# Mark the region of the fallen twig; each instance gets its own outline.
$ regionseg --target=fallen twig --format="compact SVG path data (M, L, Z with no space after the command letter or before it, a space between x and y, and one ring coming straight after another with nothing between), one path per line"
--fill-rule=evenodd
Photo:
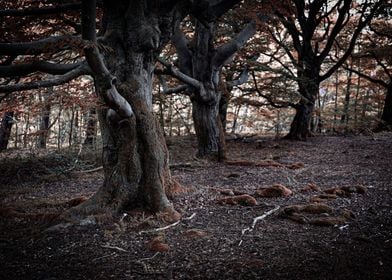
M280 207L279 205L274 208L273 209L266 212L262 215L254 218L251 226L246 228L241 231L241 237L247 232L252 232L255 227L258 221L262 220L271 215L280 209ZM241 239L238 246L240 246L242 243L243 242L242 239Z
M102 259L116 255L116 253L115 252L111 252L113 253L109 254L96 258L92 260L93 262L98 260Z
M103 166L98 167L93 169L78 171L76 171L73 173L79 174L86 173L90 173L102 170L103 168Z
M197 213L193 213L190 217L187 217L180 220L174 223L168 225L164 227L154 229L145 231L140 231L139 234L145 233L156 232L162 231L173 227L177 225L183 220L189 220L193 218L196 214Z
M107 245L103 245L100 247L106 248L113 249L124 252L128 252L128 251L122 248L115 246Z

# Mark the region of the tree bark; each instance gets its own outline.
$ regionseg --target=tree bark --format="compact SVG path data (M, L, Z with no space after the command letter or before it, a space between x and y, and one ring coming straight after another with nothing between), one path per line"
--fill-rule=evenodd
M192 115L194 123L195 130L198 142L198 150L197 157L216 157L220 160L223 160L225 157L224 144L224 133L219 113L219 95L215 94L213 95L218 99L207 103L193 99L192 102Z
M287 139L294 140L305 140L309 137L311 136L310 128L310 123L312 114L314 107L315 106L311 103L307 102L301 102L299 105L298 103L295 109L296 109L296 113L291 125L289 133L285 138Z
M8 145L9 139L10 138L13 121L14 112L12 111L8 112L5 112L3 115L2 120L0 124L0 151L6 150Z
M296 112L293 120L291 124L289 133L285 137L286 139L295 140L305 140L312 135L310 128L310 124L314 110L315 102L319 89L319 83L317 80L316 75L311 76L305 76L298 82L299 86L299 94L303 97L299 103L295 106ZM318 70L313 69L312 73L318 73Z
M159 11L145 10L150 6L143 1L125 1L120 4L103 6L107 22L106 37L102 43L113 51L106 53L104 59L107 68L116 78L115 88L123 99L130 104L132 110L129 114L109 108L103 108L98 112L103 144L103 155L104 181L103 185L93 197L73 210L78 211L83 210L89 212L101 210L117 213L126 209L137 207L141 207L156 213L161 213L161 218L169 223L180 218L167 197L173 189L179 187L177 182L170 176L168 152L161 128L153 113L152 96L152 81L155 64L155 55L158 50L159 36L163 36L165 25L161 25ZM95 85L97 94L103 101L107 101L109 91L113 89L113 85L109 85L102 75L95 75Z
M387 130L392 130L392 81L390 81L387 88L387 91L385 100L382 114L381 119L375 130L376 132Z

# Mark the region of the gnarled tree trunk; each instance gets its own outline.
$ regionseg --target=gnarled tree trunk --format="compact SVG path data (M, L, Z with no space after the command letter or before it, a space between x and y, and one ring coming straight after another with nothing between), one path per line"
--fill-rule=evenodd
M173 42L177 50L179 61L178 65L181 71L186 75L190 76L192 89L191 97L193 113L193 119L198 142L198 151L197 155L200 157L218 157L219 160L225 160L225 145L224 130L221 119L219 107L222 95L222 86L219 84L222 68L232 55L242 47L251 36L255 33L256 27L253 21L246 25L243 30L227 43L216 49L214 45L215 27L213 22L203 22L195 19L195 34L192 42L189 42L177 25Z
M170 175L168 152L162 131L153 113L152 98L152 80L156 53L161 47L161 43L167 42L167 28L172 15L168 10L163 19L160 14L166 8L149 6L145 0L138 1L116 1L112 3L105 2L104 9L107 24L105 36L101 43L111 50L104 55L105 66L102 65L98 51L94 46L86 50L86 56L95 73L95 85L98 96L112 108L100 109L99 114L103 143L104 184L92 198L71 211L78 211L83 210L89 212L99 210L118 212L122 210L139 206L157 213L162 213L162 218L168 221L178 220L180 216L174 209L168 198L167 193L177 184ZM95 36L91 29L84 32L84 37L93 40ZM89 14L85 14L84 20L88 23L90 19ZM109 76L114 74L115 80Z
M310 126L312 115L314 111L315 101L317 94L319 90L319 82L317 82L317 78L314 78L314 76L310 76L311 78L306 77L299 81L299 92L302 97L301 101L295 106L296 113L293 120L291 124L289 133L285 137L286 139L295 140L305 140L312 135L311 133ZM318 73L318 70L313 70L312 73Z

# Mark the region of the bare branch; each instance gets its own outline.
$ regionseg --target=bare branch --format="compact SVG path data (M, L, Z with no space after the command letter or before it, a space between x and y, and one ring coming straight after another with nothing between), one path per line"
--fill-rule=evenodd
M166 80L163 75L159 75L158 78L162 86L163 90L163 92L162 93L166 95L172 94L183 93L188 95L187 90L189 90L189 86L187 85L181 85L174 88L168 88Z
M37 55L42 53L57 52L62 51L68 49L83 49L85 43L80 37L72 36L54 36L32 42L6 43L0 43L0 55L8 55L12 56L19 55Z
M360 77L364 78L373 83L379 84L380 85L386 88L388 87L388 85L385 81L378 79L374 78L359 71L349 67L345 66L343 66L343 68L352 72L356 74Z
M354 48L356 41L358 37L361 33L364 27L367 26L372 19L375 14L385 1L386 0L381 0L377 2L376 2L369 13L368 13L364 19L363 19L365 12L365 7L363 8L361 18L359 19L359 23L354 32L352 36L350 41L349 46L342 57L338 60L336 64L331 67L324 75L320 76L320 81L324 80L328 78L345 62L352 52ZM324 50L322 54L320 54L320 58L323 59L324 52L328 47L328 42L327 45ZM332 30L333 34L334 30Z
M72 70L63 75L54 77L53 79L32 82L30 83L20 84L6 85L0 86L0 93L6 93L0 96L0 101L4 99L10 93L17 91L29 90L33 89L44 88L61 85L70 81L82 75L89 74L89 68L85 65L80 65L79 67Z
M180 30L179 26L177 26L173 35L172 40L177 52L179 63L179 70L188 75L190 75L192 68L192 55L188 47L189 43L182 31Z
M218 48L216 53L213 59L213 65L218 68L223 66L225 62L239 50L256 32L256 23L253 19L251 22L247 24L241 32L234 38L227 43Z
M36 16L52 14L66 13L71 11L80 10L81 6L81 3L69 3L65 4L60 4L62 5L43 7L39 8L33 7L22 9L14 9L0 10L0 17L9 16Z
M82 63L64 64L60 64L52 63L44 61L38 61L28 64L20 64L16 65L0 66L0 77L16 77L25 76L32 73L37 72L41 72L50 74L55 75L61 75L66 73L80 66Z
M243 84L246 83L249 77L249 74L248 67L245 67L241 72L237 79L227 82L227 84L231 87L238 86Z
M169 74L181 81L199 90L202 88L202 84L197 80L183 73L177 69L175 68L169 63L162 58L160 57L156 57L157 61L163 65L163 67L164 65L167 71L168 69Z

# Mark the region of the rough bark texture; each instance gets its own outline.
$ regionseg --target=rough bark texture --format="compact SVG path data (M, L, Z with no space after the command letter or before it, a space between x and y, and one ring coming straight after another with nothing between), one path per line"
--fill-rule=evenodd
M302 78L298 81L300 95L303 97L299 103L295 105L296 112L295 116L291 124L289 134L285 136L286 139L297 140L306 140L311 134L310 125L314 108L315 102L319 89L319 84L318 77L319 69L316 64L310 69L306 69L301 75Z
M388 130L392 130L392 82L389 82L387 89L387 91L383 110L380 122L375 130L378 131Z
M78 207L90 212L101 209L117 212L123 209L140 206L156 213L163 212L162 218L167 221L177 220L180 216L173 208L166 195L176 183L170 176L168 153L162 131L153 113L152 100L152 80L155 61L154 57L161 47L167 40L168 27L173 15L170 11L158 10L149 6L148 1L117 1L117 5L107 4L104 8L107 24L105 35L102 43L112 50L105 53L105 63L108 69L116 78L116 89L131 106L134 114L125 118L113 110L106 108L100 110L99 114L103 143L103 162L105 178L103 185L93 197ZM95 84L98 95L105 100L108 86L100 77L96 77ZM161 16L160 12L165 12L165 17Z
M200 22L200 20L195 20L195 32L194 37L190 43L178 27L176 31L173 41L178 53L180 71L191 77L200 84L196 89L194 84L190 95L193 107L193 119L198 142L198 151L197 155L200 157L213 157L218 156L219 161L225 159L224 127L222 124L222 118L225 119L225 116L220 117L220 112L226 113L219 108L222 95L222 86L219 84L222 68L230 57L238 51L255 32L256 27L254 21L247 24L243 30L227 43L218 48L214 47L215 26L214 22Z
M213 41L214 35L214 28L213 23L209 24L209 28L198 22L196 23L194 43L195 45L192 58L192 76L203 84L201 90L191 97L192 103L193 115L192 113L196 133L198 141L198 151L197 155L200 157L224 155L224 152L220 143L224 137L223 130L220 129L219 106L221 94L218 84L220 72L220 69L213 65L212 58L214 51Z
M13 122L13 120L14 112L10 111L12 112L7 112L3 114L2 120L0 124L0 151L7 149L8 144L12 126Z

